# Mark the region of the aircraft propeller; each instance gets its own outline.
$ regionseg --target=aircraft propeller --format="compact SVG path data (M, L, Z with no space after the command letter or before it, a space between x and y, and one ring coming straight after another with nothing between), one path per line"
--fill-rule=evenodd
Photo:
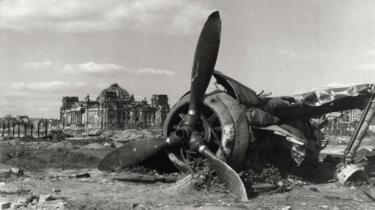
M191 85L191 92L188 113L183 117L182 126L170 134L166 139L162 138L156 138L145 141L132 141L117 149L106 156L98 165L98 170L110 171L131 166L141 162L169 146L189 146L191 150L197 151L208 160L215 170L220 180L225 183L228 189L241 200L247 200L247 195L244 185L236 172L228 165L223 161L216 157L207 147L204 142L202 133L198 129L201 125L200 112L206 90L209 84L216 62L219 49L221 32L221 22L219 12L215 10L208 18L202 29L196 48L192 70Z

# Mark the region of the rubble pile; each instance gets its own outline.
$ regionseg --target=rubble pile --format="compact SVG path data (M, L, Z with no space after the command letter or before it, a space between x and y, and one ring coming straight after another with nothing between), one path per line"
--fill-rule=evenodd
M207 160L201 157L199 157L194 161L194 165L192 166L192 170L194 173L195 182L194 185L194 189L198 190L199 191L220 192L226 192L227 190L224 184L218 178L214 170L208 162Z
M265 168L264 168L258 172L253 171L255 170L250 169L244 172L240 176L246 186L250 186L253 184L259 183L263 183L276 184L283 179L280 172L277 168L270 164L267 164Z
M65 209L65 206L66 198L52 197L54 196L48 195L32 195L26 198L21 198L17 200L19 201L13 202L6 202L0 203L1 204L0 208L3 209L55 209Z
M306 185L308 182L303 181L299 178L291 175L283 176L278 168L270 164L267 164L266 167L261 170L257 171L250 169L239 173L240 177L244 184L247 189L248 193L257 194L264 192L280 192L289 191L296 187ZM193 167L194 175L195 179L197 180L194 185L194 188L199 191L220 192L227 192L225 185L219 180L213 168L211 168L207 161L202 158L198 158Z
M137 139L152 138L156 136L149 130L143 129L144 130L128 129L130 130L118 131L111 131L112 133L111 138L115 141L125 141ZM106 132L103 133L103 134L104 135Z

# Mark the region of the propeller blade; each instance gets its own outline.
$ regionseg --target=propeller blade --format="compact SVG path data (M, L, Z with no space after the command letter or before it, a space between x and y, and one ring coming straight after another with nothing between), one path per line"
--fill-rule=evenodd
M193 115L198 115L199 109L202 103L205 92L209 84L216 62L218 54L220 42L221 30L221 22L219 12L215 10L208 18L205 24L202 29L196 48L193 65L192 71L191 86L191 94L188 114Z
M155 139L139 140L133 141L128 143L108 154L101 160L98 166L98 169L104 171L114 171L119 169L128 167L134 165L143 161L157 153L168 145L167 139L163 138L153 138Z
M193 132L190 138L190 147L196 150L208 160L211 164L215 170L219 178L226 186L229 190L233 194L242 201L246 201L248 200L247 196L246 189L241 179L237 173L228 165L223 161L216 157L207 147L203 142L203 137L197 132Z
M218 158L204 145L202 145L199 149L200 154L201 154L206 158L207 158L212 165L216 172L220 180L224 183L231 193L232 193L238 198L242 201L247 201L248 199L245 186L244 185L241 179L237 173L228 165L223 161Z

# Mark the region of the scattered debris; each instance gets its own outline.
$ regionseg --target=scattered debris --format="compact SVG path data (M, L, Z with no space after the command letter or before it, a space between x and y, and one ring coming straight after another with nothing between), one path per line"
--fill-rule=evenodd
M194 187L195 189L195 185L197 181L197 179L193 177L194 176L190 174L186 176L179 180L174 184L166 189L166 192L173 194L176 193L190 192Z
M81 173L83 174L78 174L74 176L77 178L89 178L90 176L90 174L88 173Z
M14 174L21 176L25 174L24 173L23 169L15 168L11 168L10 171Z
M66 149L71 150L73 148L73 144L71 142L67 141L62 141L55 143L48 146L47 149L53 150L60 149Z
M319 192L318 188L314 187L310 187L308 188L310 191Z
M293 209L289 206L284 206L286 207L282 207L281 210L289 210Z
M275 190L281 186L273 184L265 183L256 183L251 186L253 193L259 193L268 192L274 190Z
M156 176L146 175L140 174L136 174L138 175L132 174L134 175L122 175L118 177L112 178L113 180L122 181L134 182L141 183L154 183L158 182L171 183L175 182L179 179L177 177L165 176L160 175Z
M54 198L50 195L46 194L44 195L40 195L39 198L39 203L43 203L47 201L55 200L55 198Z
M107 147L103 145L98 143L91 143L86 145L82 148L91 149L104 149Z
M375 201L375 197L372 195L371 194L371 193L364 189L362 190L365 195L373 201Z
M9 202L4 201L0 201L0 208L1 210L5 209L9 209L11 207L11 203Z
M13 202L11 205L11 208L14 209L20 208L22 207L26 207L28 203L27 204L27 199L25 198L19 198L17 202Z
M111 138L115 141L127 141L131 140L138 139L150 138L155 137L151 131L145 129L141 130L131 129L127 129L129 130L120 131L112 134Z
M54 193L58 193L61 192L61 189L58 189L52 188L52 192Z

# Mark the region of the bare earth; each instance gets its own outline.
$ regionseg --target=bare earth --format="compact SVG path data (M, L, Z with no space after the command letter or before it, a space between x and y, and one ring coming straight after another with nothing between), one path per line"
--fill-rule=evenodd
M133 172L111 173L101 172L94 168L94 163L107 153L109 149L92 149L91 153L84 149L84 153L91 157L84 159L88 164L87 168L76 165L65 164L65 171L57 167L43 167L39 164L39 168L24 168L24 175L4 173L8 169L21 166L17 159L22 160L20 154L14 156L14 150L12 158L6 157L9 152L9 143L2 142L0 145L3 164L0 164L0 186L0 201L6 201L14 204L28 198L26 205L21 205L16 209L150 209L375 209L375 186L369 185L356 187L341 185L337 183L309 184L295 186L291 191L282 193L262 194L256 197L250 198L248 202L240 202L226 192L216 192L198 191L193 187L195 179L187 175L170 175L178 178L177 183L156 183L150 184L129 182L113 180L113 178L133 174ZM30 199L33 195L37 196L49 194L55 200L42 202L41 199L37 202ZM77 178L76 175L88 173L90 177ZM41 161L45 165L52 166L57 163ZM26 148L24 145L12 143L14 147ZM42 149L36 149L37 154L43 153L47 155ZM83 148L85 145L78 145L75 149ZM66 161L70 158L61 157Z

